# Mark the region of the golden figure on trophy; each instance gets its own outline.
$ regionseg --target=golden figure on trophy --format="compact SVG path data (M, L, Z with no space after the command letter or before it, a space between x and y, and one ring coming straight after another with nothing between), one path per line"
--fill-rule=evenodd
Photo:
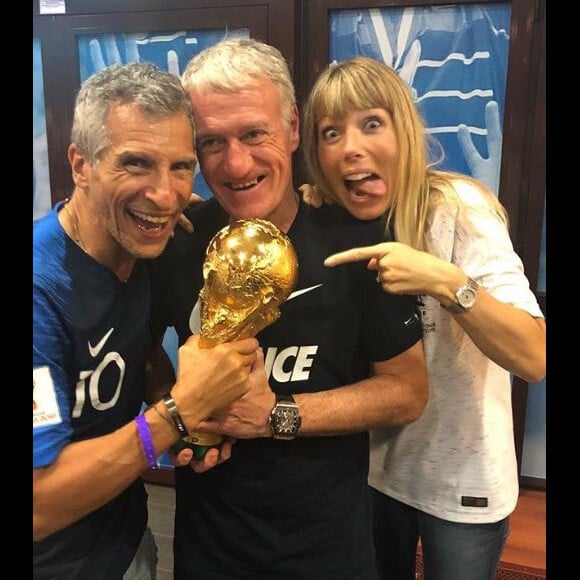
M199 344L201 348L210 348L220 343L254 336L264 328L278 319L280 315L279 307L291 293L297 281L298 265L296 254L288 237L270 222L258 219L238 220L220 230L210 241L203 266L204 286L199 294L200 322L200 337ZM194 432L184 439L193 446L196 458L202 458L208 448L219 445L222 440L222 435Z

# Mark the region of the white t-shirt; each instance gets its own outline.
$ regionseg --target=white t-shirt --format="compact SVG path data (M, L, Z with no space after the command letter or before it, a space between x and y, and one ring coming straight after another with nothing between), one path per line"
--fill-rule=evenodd
M429 378L430 398L424 414L416 421L403 427L371 431L369 485L408 505L448 521L468 523L490 523L504 518L514 510L518 496L518 476L513 434L510 374L483 355L449 313L433 298L424 295L421 309L424 332L424 347ZM454 185L462 201L479 206L475 210L443 203L433 211L428 224L427 243L431 254L457 265L498 300L515 306L537 317L544 317L523 271L523 265L513 248L507 229L490 209L485 209L482 194L472 185L459 181Z

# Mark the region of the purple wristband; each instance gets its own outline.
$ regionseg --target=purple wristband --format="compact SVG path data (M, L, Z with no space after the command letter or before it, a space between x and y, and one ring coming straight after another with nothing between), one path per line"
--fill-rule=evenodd
M143 415L138 415L135 419L147 462L150 469L155 470L159 469L153 443L150 429L145 416Z

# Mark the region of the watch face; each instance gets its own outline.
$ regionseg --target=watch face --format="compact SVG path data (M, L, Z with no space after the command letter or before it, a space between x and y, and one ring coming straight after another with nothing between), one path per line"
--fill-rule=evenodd
M286 405L282 403L278 403L273 414L272 421L272 428L274 436L284 436L286 435L292 438L297 434L300 427L301 421L298 408L294 405Z
M477 297L477 290L468 286L461 290L461 291L457 296L457 300L461 306L465 309L469 309L475 304Z
M298 414L296 409L292 407L278 407L276 414L276 432L284 434L293 434L297 432L298 428Z

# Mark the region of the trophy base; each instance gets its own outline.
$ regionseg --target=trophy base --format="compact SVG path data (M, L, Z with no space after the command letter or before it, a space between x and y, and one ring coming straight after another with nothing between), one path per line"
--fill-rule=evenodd
M191 444L201 446L218 446L222 443L224 439L222 435L211 433L204 433L192 432L187 436L183 438L184 441Z
M224 439L224 437L218 434L208 433L201 433L193 432L182 440L186 447L188 447L193 450L195 459L203 459L208 450L214 448L219 449Z

